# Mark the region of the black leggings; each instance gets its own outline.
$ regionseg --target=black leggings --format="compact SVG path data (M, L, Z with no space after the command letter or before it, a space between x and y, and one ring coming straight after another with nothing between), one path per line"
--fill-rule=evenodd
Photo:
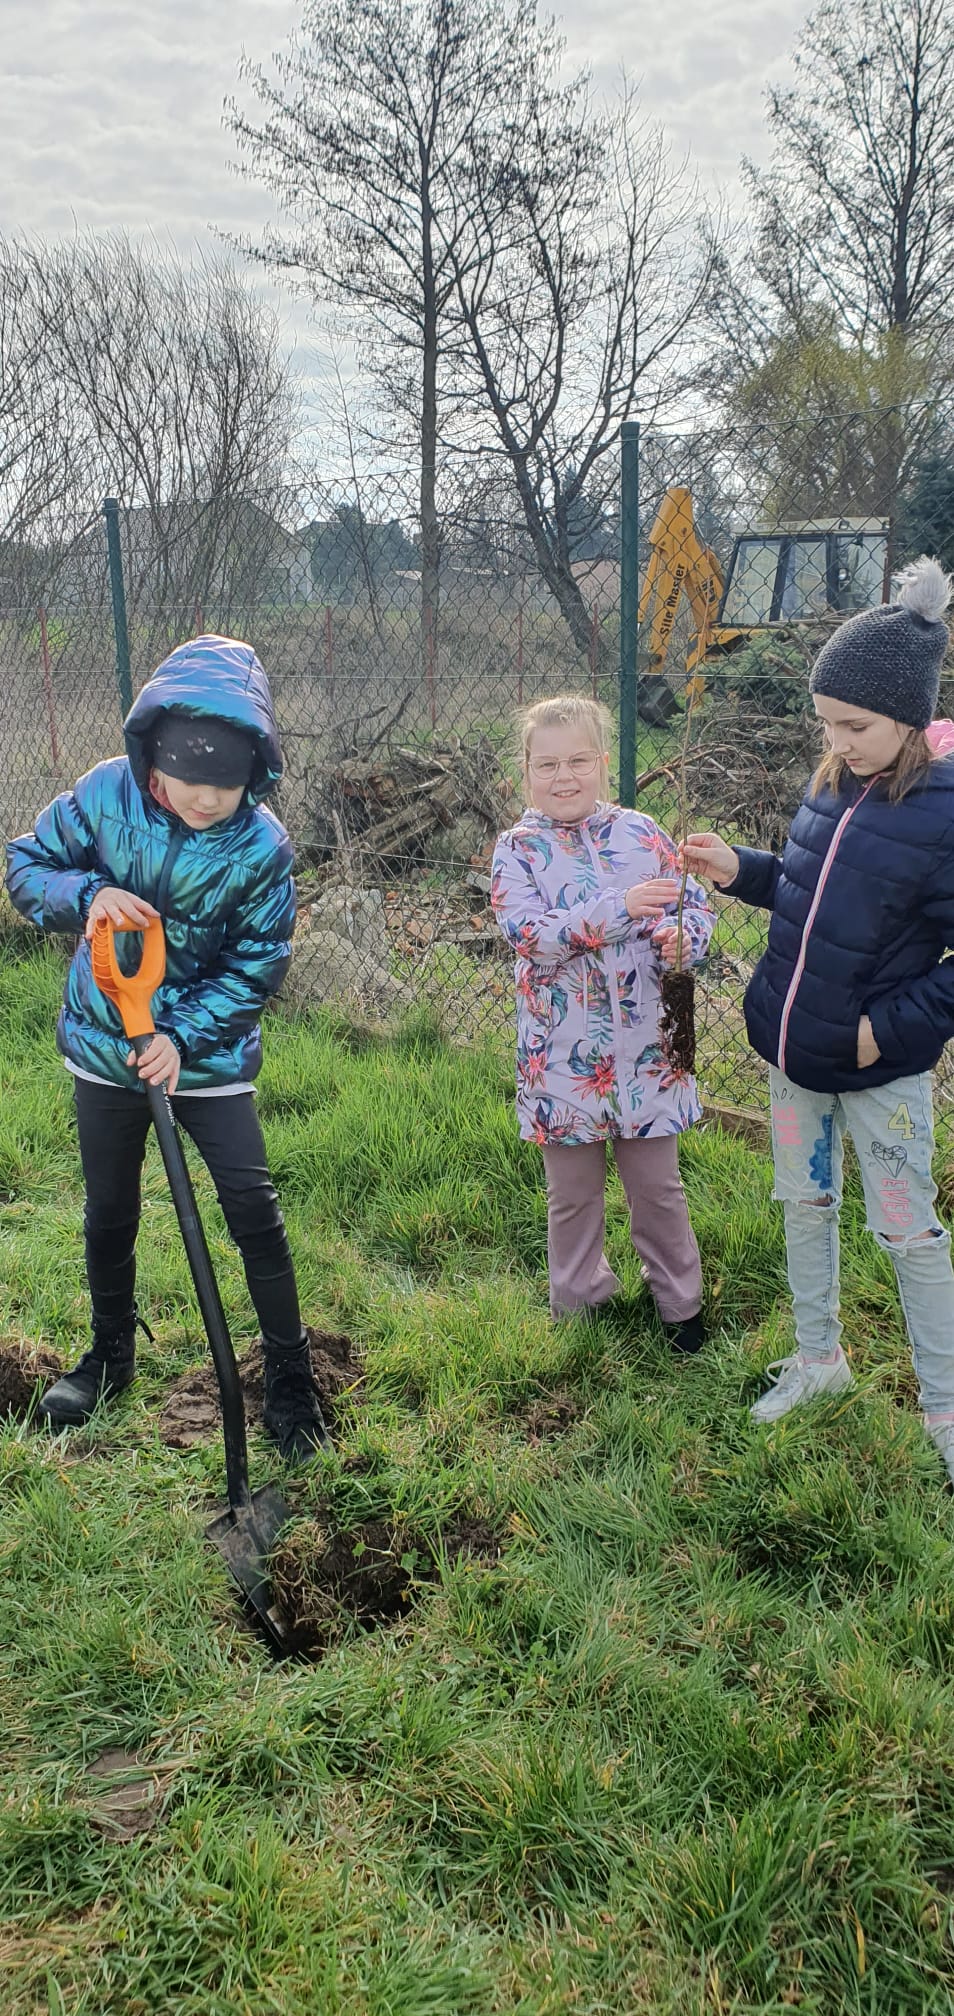
M210 1171L231 1236L241 1253L249 1289L264 1339L283 1345L297 1344L303 1334L294 1269L281 1211L267 1165L265 1146L251 1091L219 1097L174 1096L175 1119L190 1136ZM151 1118L146 1095L131 1089L75 1078L75 1102L86 1193L84 1220L86 1265L94 1315L109 1321L124 1319L133 1308L136 1273L135 1247L141 1212L141 1175Z

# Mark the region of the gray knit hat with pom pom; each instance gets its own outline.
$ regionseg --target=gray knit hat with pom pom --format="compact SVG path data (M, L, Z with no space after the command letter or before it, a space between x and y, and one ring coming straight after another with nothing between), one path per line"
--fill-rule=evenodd
M935 717L941 668L950 635L943 617L951 598L952 583L936 559L923 556L906 567L897 578L896 600L854 616L841 625L822 649L812 671L809 691L886 716L915 729L925 729Z

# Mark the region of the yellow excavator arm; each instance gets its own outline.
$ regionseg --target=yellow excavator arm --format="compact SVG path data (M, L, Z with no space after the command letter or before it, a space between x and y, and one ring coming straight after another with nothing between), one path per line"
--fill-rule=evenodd
M683 595L687 598L694 626L685 654L688 678L705 659L718 659L740 642L795 625L832 624L857 610L877 606L888 594L889 523L885 520L847 518L781 525L771 531L754 531L737 534L726 578L714 553L702 543L695 529L691 495L687 487L672 486L663 497L649 537L650 555L639 603L639 670L656 676L656 710L666 712L661 690L672 683L661 679ZM720 606L735 618L734 628L718 622Z
M696 629L687 650L686 669L690 675L714 644L726 650L744 633L717 627L716 619L723 592L723 578L716 555L700 541L695 528L690 490L679 485L666 491L650 534L650 555L639 603L640 645L640 669L655 672L664 667L682 595L687 597Z

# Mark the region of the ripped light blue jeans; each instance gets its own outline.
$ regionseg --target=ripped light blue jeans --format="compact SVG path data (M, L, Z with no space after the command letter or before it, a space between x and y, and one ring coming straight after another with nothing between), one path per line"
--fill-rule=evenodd
M839 1213L843 1184L843 1139L846 1129L855 1145L863 1182L868 1228L893 1263L925 1415L929 1425L954 1419L954 1283L949 1234L936 1217L932 1160L934 1143L931 1076L905 1077L869 1090L834 1095L806 1092L773 1067L769 1073L776 1196L784 1205L789 1280L792 1292L799 1352L808 1359L832 1361L839 1347Z

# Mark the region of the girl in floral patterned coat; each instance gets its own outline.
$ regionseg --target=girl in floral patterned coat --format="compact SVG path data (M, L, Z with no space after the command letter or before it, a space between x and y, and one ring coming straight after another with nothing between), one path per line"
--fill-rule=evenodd
M675 958L678 861L674 844L647 815L608 803L608 711L584 695L537 702L521 718L527 811L496 843L491 900L497 921L516 954L517 1026L517 1106L521 1135L542 1148L547 1182L550 1304L554 1317L606 1302L620 1286L604 1255L606 1144L610 1142L630 1209L633 1242L675 1351L695 1351L703 1344L701 1268L678 1168L677 1135L701 1116L695 1081L668 1069L659 1038L659 972ZM704 956L715 920L702 888L689 878L684 909L684 948L693 961Z

